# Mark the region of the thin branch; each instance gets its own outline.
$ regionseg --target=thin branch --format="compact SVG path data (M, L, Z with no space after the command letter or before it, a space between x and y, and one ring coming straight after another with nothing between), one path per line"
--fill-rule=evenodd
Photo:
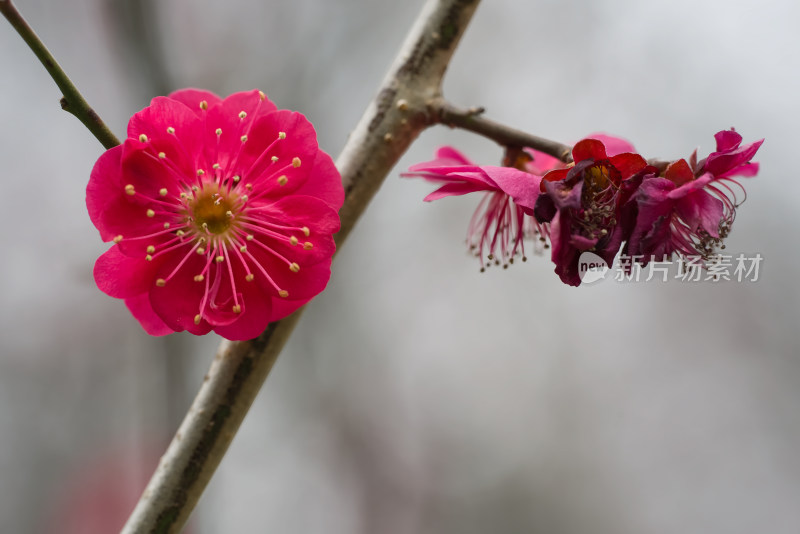
M194 402L122 532L126 534L141 533L175 533L181 530L222 458L283 346L297 323L302 312L302 308L290 316L271 324L263 334L254 340L239 342L223 342ZM414 139L427 127L437 122L430 112L429 103L441 96L441 81L451 57L480 0L428 0L400 50L375 99L370 103L336 162L342 176L346 198L340 213L342 227L336 238L339 249L385 178Z
M476 133L493 140L505 147L514 148L521 148L528 147L550 155L568 163L572 161L571 146L529 134L483 117L483 108L460 109L441 99L431 102L432 112L439 123L452 127L460 128Z
M63 94L61 101L61 107L79 119L102 144L107 149L120 145L119 141L103 122L96 112L92 109L43 43L15 7L10 0L0 0L0 11L20 35L43 65Z

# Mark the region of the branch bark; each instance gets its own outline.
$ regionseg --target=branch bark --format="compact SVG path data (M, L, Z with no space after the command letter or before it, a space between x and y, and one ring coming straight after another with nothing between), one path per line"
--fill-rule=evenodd
M63 94L61 101L61 108L78 118L101 143L107 149L111 148L120 144L118 140L98 115L90 106L37 35L15 7L10 0L0 0L0 11L19 34L43 65Z
M145 533L176 533L181 530L221 460L259 390L303 312L301 308L291 316L271 324L263 334L254 340L222 343L196 398L123 530L122 534ZM441 82L452 55L480 0L428 0L401 48L375 99L370 103L336 162L342 177L346 195L345 203L340 211L341 229L336 238L338 251L385 178L414 139L427 127L439 121L431 112L431 104L441 97Z
M572 162L571 146L556 142L521 131L483 117L484 108L459 109L442 99L438 99L432 103L432 112L440 123L452 127L464 129L491 139L507 148L532 148L557 158L566 163Z

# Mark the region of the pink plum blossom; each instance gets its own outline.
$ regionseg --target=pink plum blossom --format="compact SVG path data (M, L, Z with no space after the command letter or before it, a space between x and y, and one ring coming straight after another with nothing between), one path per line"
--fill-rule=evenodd
M519 158L508 166L477 166L453 147L443 147L438 150L433 160L412 166L404 177L420 177L442 185L426 197L426 201L481 191L485 193L470 222L467 239L470 248L481 261L482 270L493 262L504 267L513 262L515 256L520 255L526 261L524 242L525 238L534 238L534 249L549 248L552 230L550 222L556 212L555 206L551 202L552 213L542 218L542 203L537 201L548 194L543 194L542 176L551 171L560 170L565 174L569 171L568 166L557 158L526 147L523 153L526 157ZM607 146L611 156L633 150L632 145L623 139L603 134L592 134L589 138ZM540 209L537 218L535 210L538 205ZM559 253L566 249L559 247Z
M652 175L645 177L632 199L636 212L636 221L624 251L645 265L652 259L669 258L674 252L686 256L698 256L705 260L710 258L728 234L735 217L738 202L736 190L744 191L740 184L731 178L735 176L752 177L758 172L759 164L751 161L764 139L741 146L742 137L732 129L716 133L717 150L698 163L694 153L688 162L683 159L670 163L662 176Z
M734 177L751 177L757 174L760 165L751 161L764 139L743 146L741 136L732 129L716 133L717 149L704 159L697 162L696 151L689 160L649 164L625 139L594 133L573 146L573 163L566 165L554 157L528 149L523 152L529 159L520 158L504 167L477 166L454 148L440 148L434 160L412 166L404 176L419 177L440 184L438 189L426 197L426 201L481 191L486 193L470 223L467 241L484 266L484 256L498 264L512 263L515 256L521 253L524 261L524 237L535 236L551 247L555 271L565 284L580 286L579 262L583 252L592 252L611 265L620 248L636 262L646 264L653 258L666 258L675 253L709 259L729 232L738 206L737 191L745 192Z
M506 266L514 261L515 256L520 255L526 262L524 237L537 235L546 236L546 230L531 217L538 195L541 176L512 167L492 166L478 166L453 147L441 147L433 160L412 166L404 177L420 177L442 185L424 198L427 202L447 197L462 195L474 192L485 192L470 222L467 237L468 246L480 260L482 271L493 262Z
M121 298L149 334L161 335L184 330L200 335L213 331L231 340L257 337L271 322L290 314L324 289L330 277L330 265L335 246L332 235L339 229L338 211L343 201L343 188L332 158L318 148L315 130L301 113L278 109L261 91L240 92L223 99L207 91L189 89L153 99L150 105L130 118L126 141L102 154L93 168L87 190L88 211L103 240L115 243L95 264L94 275L99 288L112 297Z

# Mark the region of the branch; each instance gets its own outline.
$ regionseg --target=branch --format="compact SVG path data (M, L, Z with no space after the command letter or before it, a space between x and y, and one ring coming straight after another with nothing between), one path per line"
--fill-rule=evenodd
M283 346L297 323L302 312L302 308L290 316L271 324L263 334L254 340L222 343L197 396L126 525L121 533L178 533L185 523L222 458ZM427 127L437 122L430 112L429 103L440 97L442 79L451 57L480 0L428 0L400 50L375 99L370 103L336 162L342 177L346 195L345 203L340 211L341 229L336 238L339 249L385 178L414 139Z
M10 0L0 0L0 11L20 35L43 65L63 94L61 101L61 107L79 119L101 143L107 149L111 148L120 144L119 140L112 133L93 109L89 105L46 47L15 7Z
M472 108L465 110L457 108L442 99L439 99L431 103L432 111L439 123L452 127L456 127L470 131L491 139L508 148L531 148L555 157L566 163L572 162L571 146L532 135L485 118L482 115L484 108Z

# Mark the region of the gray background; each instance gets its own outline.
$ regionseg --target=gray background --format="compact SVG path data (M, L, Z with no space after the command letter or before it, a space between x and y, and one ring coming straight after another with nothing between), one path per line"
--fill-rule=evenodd
M431 185L397 176L443 143L457 145L479 163L497 164L502 151L489 140L439 127L424 133L389 178L339 254L328 290L313 302L261 393L195 514L194 532L413 533L582 533L646 534L800 532L800 360L797 224L798 8L792 1L557 1L497 0L481 4L447 75L445 93L457 105L484 105L492 118L565 143L597 130L627 137L647 157L675 158L712 150L714 132L734 125L749 142L765 136L760 177L745 181L749 198L740 211L726 251L764 256L757 283L601 283L577 289L561 285L547 256L482 275L463 247L464 232L478 197L421 203ZM59 109L57 89L15 33L0 25L0 210L0 532L111 532L87 524L123 494L118 526L202 380L218 340L179 335L158 339L146 336L120 302L99 293L91 278L92 263L105 249L85 212L84 187L101 147L79 123ZM120 136L128 118L157 93L192 85L223 94L258 86L281 107L302 110L316 126L322 148L336 156L383 76L423 1L353 0L147 2L19 0L19 6L90 101Z

